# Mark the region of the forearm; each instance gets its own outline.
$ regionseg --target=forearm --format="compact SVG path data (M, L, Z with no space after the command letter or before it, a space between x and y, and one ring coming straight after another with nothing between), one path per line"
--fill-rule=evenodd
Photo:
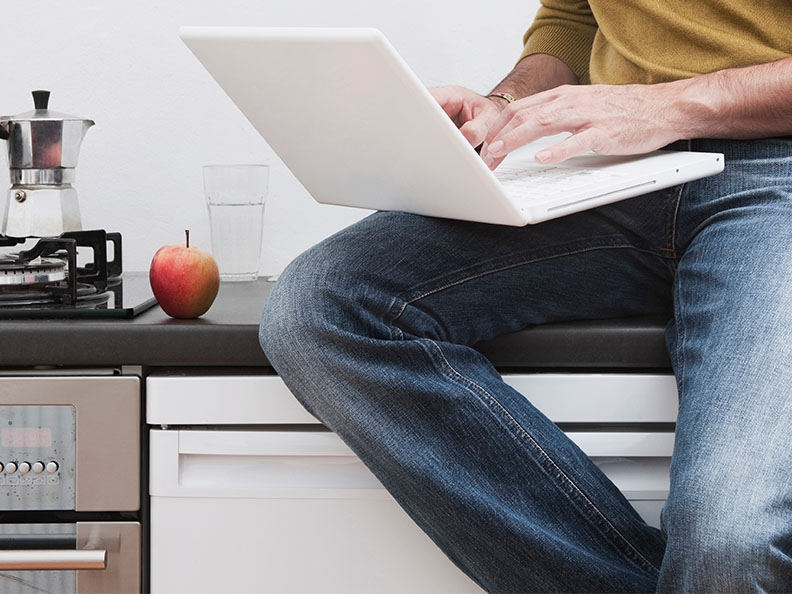
M660 91L667 96L679 130L679 138L757 138L792 135L792 58L786 58L772 63L724 70L684 80L658 85Z
M548 54L532 54L519 61L511 72L493 89L493 93L501 92L509 94L518 99L560 86L564 84L578 84L577 78L571 69L561 60Z

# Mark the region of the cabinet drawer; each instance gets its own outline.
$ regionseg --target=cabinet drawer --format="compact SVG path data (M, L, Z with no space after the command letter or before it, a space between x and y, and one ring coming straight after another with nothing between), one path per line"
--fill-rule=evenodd
M238 425L261 424L317 424L317 420L302 407L278 376L152 376L147 379L147 423L155 425ZM556 423L667 423L675 421L677 412L677 393L673 375L651 374L507 374L503 379L524 395L540 410Z

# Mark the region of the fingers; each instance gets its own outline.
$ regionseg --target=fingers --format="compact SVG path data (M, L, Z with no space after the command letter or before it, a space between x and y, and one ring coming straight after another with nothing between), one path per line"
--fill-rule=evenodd
M572 135L560 143L549 147L538 152L535 156L536 161L543 164L553 164L581 154L588 151L601 152L604 145L604 134L599 130L595 128L590 128L579 133Z
M490 100L468 89L461 87L452 86L429 89L430 93L441 106L446 113L459 129L469 144L474 147L481 145L485 138L490 124L497 114L497 110Z
M512 151L537 139L563 132L574 132L583 122L575 108L574 89L563 86L558 88L531 96L515 102L505 108L490 128L486 141L488 145L488 151L493 158L503 158Z
M463 106L463 98L456 87L439 87L428 89L433 98L437 101L446 113L452 120L456 118Z
M467 141L475 148L483 142L487 134L488 128L484 117L479 116L463 124L459 129Z
M576 130L580 123L578 118L570 109L559 106L551 105L547 106L541 106L534 109L521 109L515 112L510 120L498 131L494 133L489 141L488 151L495 157L504 157L509 153L518 148L543 137Z
M660 147L679 138L673 127L666 128L657 123L658 113L662 113L665 96L654 91L657 85L587 85L583 86L564 86L517 101L509 105L495 118L485 139L486 155L482 148L482 156L492 169L509 153L542 137L564 132L573 133L569 138L537 153L535 159L541 163L556 163L588 151L604 154L640 154Z
M484 163L488 166L490 170L495 170L501 163L506 157L495 158L485 150L483 146L481 153L483 155L483 159Z
M500 107L487 98L464 87L451 86L428 89L430 93L458 128L469 144L474 147L481 145L487 137L493 122L498 119ZM494 168L503 158L495 160L491 158L487 164ZM482 157L486 156L482 148Z
M604 145L602 131L592 128L573 135L558 144L549 147L538 152L535 156L535 160L542 164L554 164L589 151L600 152L600 148ZM504 160L507 153L500 157L495 157L485 143L481 152L485 163L493 171Z
M498 135L510 131L511 129L528 121L531 114L538 108L546 105L558 98L559 94L555 89L524 98L514 102L505 107L491 126L490 131L486 140L490 144L495 140Z

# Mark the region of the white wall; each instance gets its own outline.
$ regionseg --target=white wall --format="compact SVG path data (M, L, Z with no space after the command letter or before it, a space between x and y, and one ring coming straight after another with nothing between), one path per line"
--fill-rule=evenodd
M210 163L260 162L272 165L261 265L262 273L278 273L298 253L339 229L359 219L365 211L316 204L176 36L179 25L373 26L381 29L426 85L461 84L482 92L489 90L511 67L521 51L521 37L535 13L539 0L503 0L487 3L464 0L204 0L184 1L137 0L120 3L107 0L3 0L2 71L0 86L0 114L11 115L33 109L29 92L39 87L52 90L50 109L92 119L97 123L85 137L76 178L84 227L117 230L124 236L124 263L126 270L147 270L152 254L163 244L182 241L183 229L191 228L191 241L209 250L208 217L203 198L201 166ZM0 197L8 186L8 171L0 167Z

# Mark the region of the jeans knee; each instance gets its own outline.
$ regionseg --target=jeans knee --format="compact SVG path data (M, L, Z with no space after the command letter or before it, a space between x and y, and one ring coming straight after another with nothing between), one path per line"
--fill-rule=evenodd
M377 268L361 256L366 247L330 239L311 248L293 260L280 276L263 309L259 332L259 342L265 354L277 370L296 356L321 356L329 342L338 346L347 338L363 336L388 339L389 331L381 322L388 293L379 284Z
M327 284L325 278L327 262L322 259L320 250L313 249L305 252L292 261L280 276L268 298L263 310L259 330L259 342L269 360L277 369L279 360L286 360L294 356L295 352L306 348L311 341L316 332L317 321L321 319L328 300L325 294Z
M389 292L380 285L377 268L361 255L365 250L353 242L325 241L297 257L280 276L263 309L259 331L259 342L268 360L295 397L307 410L327 426L335 430L348 425L354 416L354 403L344 396L353 377L360 374L361 360L375 342L371 339L391 339L389 327L383 320Z

